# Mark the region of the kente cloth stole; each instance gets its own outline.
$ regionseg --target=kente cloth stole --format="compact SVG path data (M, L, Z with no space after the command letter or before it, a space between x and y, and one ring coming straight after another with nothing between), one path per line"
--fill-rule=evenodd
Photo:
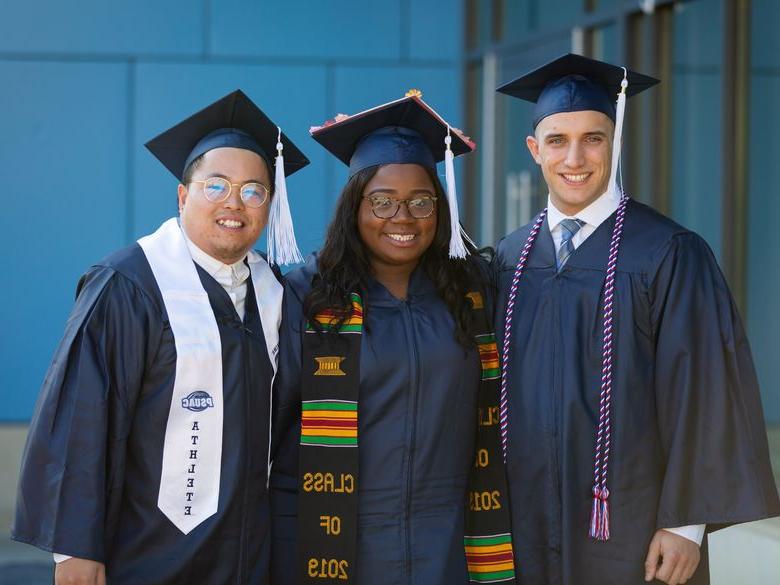
M351 296L352 307L350 316L337 328L338 316L334 311L324 311L316 316L320 333L309 322L302 343L302 400L298 495L298 571L300 584L355 583L357 536L358 488L358 402L360 371L360 352L363 324L362 300L355 292Z
M504 461L502 456L499 417L500 366L496 338L491 326L492 320L486 309L482 292L474 291L467 295L473 304L473 323L481 364L481 381L478 398L478 426L475 457L470 476L464 542L470 581L474 583L515 583L515 573L508 494Z
M353 292L351 316L338 328L336 335L319 333L309 324L303 338L302 408L298 495L298 556L300 584L346 584L355 583L357 552L358 478L358 419L360 346L362 334L363 316L361 298ZM496 340L491 328L481 291L468 294L474 308L476 338L481 364L481 382L479 388L479 415L475 458L469 481L464 545L470 580L476 583L514 583L515 575L504 464L501 456L498 420L498 406L500 373ZM325 310L315 318L325 333L336 332L337 313Z

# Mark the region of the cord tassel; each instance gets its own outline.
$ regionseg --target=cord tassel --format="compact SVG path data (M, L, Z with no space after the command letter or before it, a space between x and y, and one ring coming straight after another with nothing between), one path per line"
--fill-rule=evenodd
M283 147L281 139L281 131L278 127L277 154L275 161L275 192L271 204L268 226L268 255L269 263L278 265L299 263L303 262L303 258L297 246L288 198L284 168Z
M449 258L466 258L468 253L465 241L476 247L460 224L454 167L454 155L451 149L451 145L452 139L450 133L450 128L448 124L445 140L446 147L445 156L445 172L447 199L450 212L451 235L449 247Z

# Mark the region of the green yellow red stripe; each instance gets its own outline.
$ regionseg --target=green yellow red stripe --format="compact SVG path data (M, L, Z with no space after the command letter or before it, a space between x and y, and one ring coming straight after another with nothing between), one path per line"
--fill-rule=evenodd
M498 379L500 373L499 358L495 334L490 333L476 336L482 370L482 380Z
M464 544L470 580L479 583L494 583L513 580L515 576L514 560L510 534L501 534L482 537L464 537Z
M301 429L301 445L337 446L357 447L358 430L357 419L358 413L357 402L351 401L327 400L316 400L312 401L303 401L302 406Z
M351 303L350 315L339 325L338 324L343 313L337 310L327 309L317 314L314 319L321 330L332 332L338 330L339 333L362 333L363 319L363 310L361 298L357 293L351 293L350 297ZM317 331L310 322L307 326L307 331L312 332Z

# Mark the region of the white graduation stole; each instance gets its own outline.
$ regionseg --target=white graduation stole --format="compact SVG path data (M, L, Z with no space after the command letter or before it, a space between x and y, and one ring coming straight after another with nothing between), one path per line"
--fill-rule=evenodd
M180 531L186 534L218 511L223 431L223 395L222 348L217 322L176 218L170 218L154 233L137 240L150 265L164 301L175 343L177 357L174 387L166 429L158 503L160 509ZM270 359L275 374L278 345L278 329L281 318L282 287L262 257L252 251L249 256L250 269Z

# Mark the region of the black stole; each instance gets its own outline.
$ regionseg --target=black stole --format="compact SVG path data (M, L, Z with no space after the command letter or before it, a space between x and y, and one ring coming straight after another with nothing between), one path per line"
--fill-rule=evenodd
M351 316L337 329L338 315L332 311L326 311L315 317L324 334L320 334L309 324L303 339L302 356L302 412L298 496L298 555L300 584L355 584L357 549L358 477L358 410L360 349L363 319L361 298L353 292ZM468 294L474 309L474 323L482 370L479 392L479 414L475 461L470 475L464 541L470 581L477 583L514 583L514 566L504 464L501 454L498 415L500 369L496 342L481 292L472 292Z

